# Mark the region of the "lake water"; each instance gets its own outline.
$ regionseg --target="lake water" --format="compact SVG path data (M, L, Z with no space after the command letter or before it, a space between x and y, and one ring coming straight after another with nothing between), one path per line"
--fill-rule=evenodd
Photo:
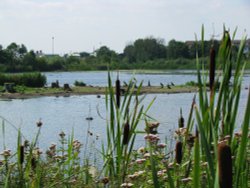
M12 127L20 128L24 136L30 140L34 137L38 130L36 123L40 118L43 123L39 142L39 146L45 150L52 142L57 142L59 137L58 134L63 130L68 136L74 132L74 137L84 144L86 143L86 136L89 130L94 134L89 137L88 143L93 143L99 149L102 142L105 142L106 136L106 116L105 97L103 94L100 99L93 95L86 95L84 96L58 97L44 97L21 100L19 99L8 101L0 101L0 120L4 118L5 132L4 136L2 129L0 132L0 149L3 149L3 143L9 148L15 148L17 139L17 131ZM148 114L158 120L161 124L159 130L162 140L166 136L170 136L172 132L178 125L178 120L180 108L182 108L185 120L187 120L190 107L194 93L186 93L182 94L148 94L143 102L146 107L156 96L156 99ZM91 85L98 85L103 86L107 84L107 72L67 72L65 73L44 73L48 78L49 83L57 80L61 83L68 83L73 84L75 80L81 80ZM122 72L119 79L126 82L134 75L138 81L145 80L150 80L151 85L157 85L161 82L166 84L172 82L178 84L182 84L188 81L196 80L196 75L192 74L173 74L160 72L160 74L135 74L132 72ZM250 76L244 76L242 94L241 93L240 107L239 111L243 112L246 106L248 90L243 88L249 86L250 80ZM136 146L140 146L144 144L143 135L139 135ZM143 121L138 127L139 131L144 129ZM85 117L94 117L93 121L87 121ZM244 113L239 113L238 119L242 119ZM116 73L112 73L113 77L116 77Z
M121 81L129 82L130 78L135 78L139 82L143 81L145 86L146 85L147 85L149 80L151 84L152 85L156 86L161 84L159 83L163 83L164 85L169 84L172 82L175 84L179 85L180 84L184 84L188 81L194 81L196 80L196 76L193 71L187 71L189 70L180 72L176 71L162 71L148 72L144 73L140 71L123 71L119 72L119 77ZM107 71L86 71L84 72L58 72L54 73L48 72L43 74L46 74L48 86L49 85L57 80L58 80L61 85L67 83L71 85L73 85L76 80L78 81L82 81L89 85L98 86L107 86L107 78L108 76ZM111 72L112 81L113 79L114 81L117 77L117 72Z

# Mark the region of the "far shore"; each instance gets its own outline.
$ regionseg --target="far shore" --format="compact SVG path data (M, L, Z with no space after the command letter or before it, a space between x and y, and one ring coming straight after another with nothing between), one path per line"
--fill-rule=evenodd
M30 88L22 92L18 92L12 93L4 92L0 93L0 100L17 99L25 99L41 97L52 96L59 97L63 97L86 95L104 95L106 92L106 87L92 87L88 86L86 87L72 87L71 90L65 90L62 88ZM162 88L163 87L157 86L145 86L141 88L140 94L167 94L184 93L188 93L195 92L197 91L197 87L189 86L174 86L168 87L166 86Z

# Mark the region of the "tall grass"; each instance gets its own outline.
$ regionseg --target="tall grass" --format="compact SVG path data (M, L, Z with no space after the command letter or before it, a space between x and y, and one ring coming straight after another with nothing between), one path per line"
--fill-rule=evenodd
M206 171L208 172L207 179L209 187L219 187L218 180L218 145L220 142L224 142L232 149L232 157L236 157L233 161L234 181L234 187L242 187L246 186L246 181L240 181L240 174L247 179L244 175L247 171L247 165L243 165L240 162L246 161L247 142L249 123L249 116L250 112L249 110L250 94L248 97L248 101L244 121L240 124L236 120L238 112L238 106L240 98L241 88L241 82L245 64L242 62L243 50L245 45L246 37L245 35L241 42L236 61L235 63L231 59L232 47L230 34L225 30L221 43L217 58L216 59L217 63L221 65L220 70L222 71L221 75L218 75L213 86L220 82L220 87L218 92L214 92L214 88L212 85L210 92L210 99L208 96L207 89L201 76L206 77L206 75L200 73L200 63L197 57L197 70L199 89L199 106L197 105L195 109L197 123L200 135L201 153L201 160L209 162ZM240 139L235 136L235 131L238 125L241 125L241 130L243 134ZM232 69L233 63L236 68L233 77L232 75ZM202 29L202 36L204 36L204 32ZM232 82L232 86L229 86L230 82ZM235 34L234 32L233 37L234 39Z
M106 148L104 145L102 151L104 159L104 164L103 168L105 176L109 177L111 182L111 186L118 186L125 182L125 179L128 173L128 167L131 160L132 150L133 152L136 136L137 126L139 122L142 118L144 114L144 107L141 103L143 98L139 99L139 95L142 84L141 82L138 88L136 88L136 82L131 80L128 85L124 94L122 102L121 99L121 91L119 77L116 81L116 92L114 92L110 75L108 75L108 85L106 99L106 105L108 114L107 119L107 139Z

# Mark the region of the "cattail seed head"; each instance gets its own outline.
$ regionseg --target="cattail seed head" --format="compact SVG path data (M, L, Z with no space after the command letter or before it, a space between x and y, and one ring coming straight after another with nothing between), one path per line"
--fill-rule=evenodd
M127 145L129 141L130 127L128 122L126 122L124 126L123 137L123 145Z
M20 150L20 156L19 160L20 164L23 164L24 160L24 147L22 144L19 148Z
M119 108L120 107L120 103L121 91L120 81L119 78L117 78L116 83L116 99L117 107Z
M179 128L183 128L184 126L184 119L182 115L182 109L180 109L180 117L178 121Z
M231 150L229 146L224 143L222 143L218 145L218 155L219 173L219 182L220 188L232 188L232 161Z
M210 63L209 78L210 83L209 81L210 92L211 90L212 92L214 84L215 70L215 65L216 67L215 62L215 50L213 46L210 50Z
M199 136L199 131L197 126L196 125L195 132L195 136L198 140Z
M182 160L182 144L179 140L176 144L175 153L175 157L176 163L180 164Z

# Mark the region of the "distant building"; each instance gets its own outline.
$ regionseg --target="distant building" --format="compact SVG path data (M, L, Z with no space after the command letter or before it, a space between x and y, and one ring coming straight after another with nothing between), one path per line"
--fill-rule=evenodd
M247 39L245 48L244 53L249 54L250 50L250 39Z
M37 57L43 57L44 56L44 52L43 54L42 50L38 51L35 52L37 53L35 53Z
M43 57L51 58L54 57L62 57L58 54L44 54Z
M74 52L67 55L69 56L76 57L80 58L81 57L80 53L76 52Z

